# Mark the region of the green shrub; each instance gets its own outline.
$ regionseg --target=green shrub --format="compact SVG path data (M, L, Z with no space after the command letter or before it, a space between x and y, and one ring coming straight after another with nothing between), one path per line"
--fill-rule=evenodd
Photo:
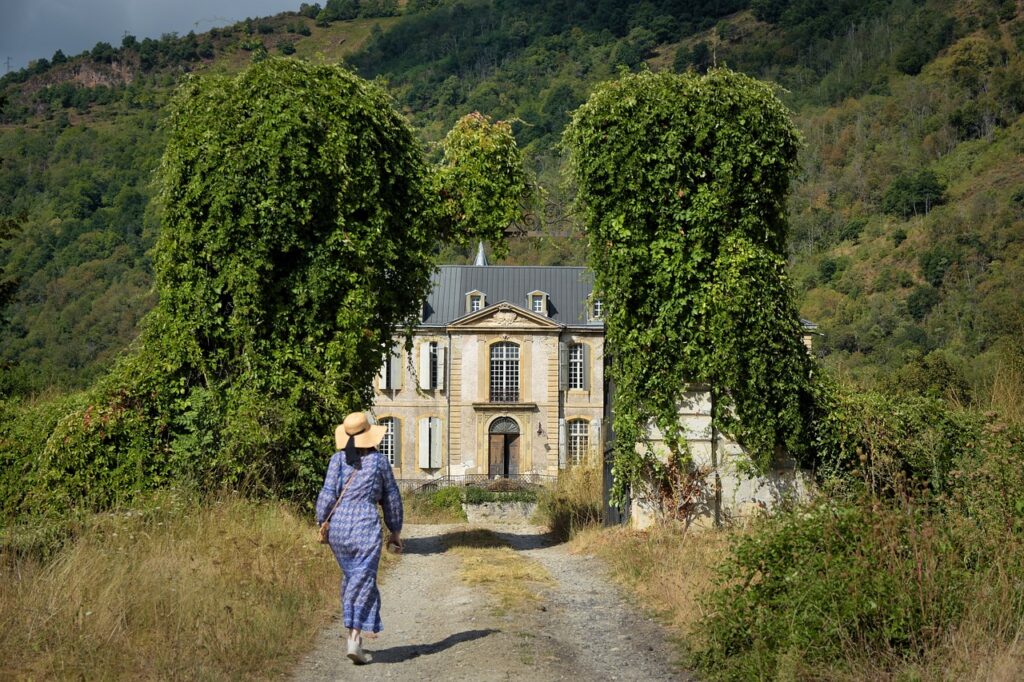
M962 462L975 456L982 433L984 420L978 413L951 406L937 397L881 393L841 386L822 373L815 382L816 421L813 454L805 465L814 468L820 480L831 490L867 490L880 495L901 496L924 487L936 493L947 491L950 472Z
M940 295L937 289L929 285L917 287L908 297L906 303L908 312L913 319L917 321L923 320L940 300Z
M412 523L453 523L465 521L466 515L462 508L462 493L458 488L450 487L430 492L409 494L403 496L403 503L406 521Z
M839 506L823 503L810 509L783 514L738 540L721 572L721 585L708 599L709 615L701 624L707 644L694 655L699 666L717 679L741 680L774 678L797 659L804 675L868 651L910 658L937 642L963 611L968 573L962 562L954 560L961 552L948 528L919 508L898 509L864 504Z
M707 615L697 626L699 645L692 662L713 679L836 679L860 670L854 677L890 678L894 672L934 668L943 656L957 658L948 647L978 644L997 650L1011 645L1020 635L1020 623L1024 621L1024 431L993 422L982 429L968 428L970 442L960 442L958 465L947 476L947 485L937 494L906 487L898 498L868 494L842 502L825 499L808 508L782 513L737 537L719 573L718 585L706 601ZM912 427L890 433L891 447L905 446L914 439ZM926 446L937 460L949 457L940 441L933 438ZM956 680L968 671L942 669L943 677ZM882 409L860 416L869 422L880 418Z

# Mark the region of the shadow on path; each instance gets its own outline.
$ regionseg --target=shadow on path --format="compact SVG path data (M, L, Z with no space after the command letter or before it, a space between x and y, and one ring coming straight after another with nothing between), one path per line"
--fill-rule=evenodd
M431 644L404 645L380 650L370 650L373 656L373 663L400 663L420 656L434 654L450 648L460 643L476 640L502 631L495 629L477 629L453 634L438 642Z
M403 554L412 555L429 555L443 553L452 546L467 544L462 541L465 537L479 531L477 527L468 524L465 528L459 529L447 530L436 535L403 538L404 548ZM534 549L550 546L559 543L555 538L539 527L536 533L525 533L507 532L494 525L486 528L491 531L503 542L517 550Z

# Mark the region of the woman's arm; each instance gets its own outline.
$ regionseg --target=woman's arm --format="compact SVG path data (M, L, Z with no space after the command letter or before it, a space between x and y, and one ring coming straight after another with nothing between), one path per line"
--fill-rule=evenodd
M403 509L400 491L395 480L393 472L390 465L385 457L378 455L378 460L383 479L383 489L381 503L385 524L394 537L399 535L403 525Z
M318 497L316 507L316 515L317 525L322 524L326 517L337 500L338 490L338 484L341 473L341 464L343 460L341 453L335 453L331 458L323 486Z

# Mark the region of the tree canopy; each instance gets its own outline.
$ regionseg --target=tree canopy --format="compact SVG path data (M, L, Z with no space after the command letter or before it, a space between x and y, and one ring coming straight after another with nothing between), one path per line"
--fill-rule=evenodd
M664 475L664 466L649 449L639 455L634 444L644 441L649 422L665 434L676 464L686 459L687 449L679 423L679 405L693 385L710 385L717 393L713 417L748 449L755 466L764 469L780 444L798 453L807 441L809 360L801 342L801 327L786 274L786 236L785 200L799 144L788 113L766 84L727 70L715 69L706 74L640 73L601 85L576 113L565 135L598 293L604 302L611 377L615 384L616 487L640 483L647 474Z

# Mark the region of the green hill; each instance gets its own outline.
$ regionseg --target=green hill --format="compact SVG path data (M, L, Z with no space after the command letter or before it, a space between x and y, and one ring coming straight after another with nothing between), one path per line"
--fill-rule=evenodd
M832 366L870 384L901 370L902 384L945 391L954 383L981 400L1005 347L1024 329L1024 173L1020 165L1024 143L1024 19L1015 2L760 0L660 0L640 2L507 0L456 2L333 2L325 13L314 7L206 32L105 45L71 58L58 53L0 81L0 215L16 220L21 231L0 250L0 268L21 284L0 337L0 359L15 364L7 379L11 390L27 392L81 386L97 375L136 334L135 324L152 304L147 256L156 228L151 178L162 148L161 107L174 84L188 72L233 71L270 54L348 64L365 76L382 78L430 145L460 116L473 110L515 121L515 132L544 191L544 205L512 250L510 262L579 263L584 257L562 179L558 139L571 111L585 100L594 84L627 69L698 69L722 64L777 83L806 141L791 201L792 272L804 315L821 324L820 352Z

